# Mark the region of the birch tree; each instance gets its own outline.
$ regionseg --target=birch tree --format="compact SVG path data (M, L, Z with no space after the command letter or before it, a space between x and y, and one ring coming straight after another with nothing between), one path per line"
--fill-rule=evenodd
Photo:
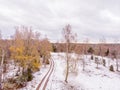
M71 56L70 52L72 52L71 47L73 41L74 43L76 34L73 33L71 29L71 25L67 24L69 25L66 25L63 29L62 34L65 44L66 48L65 46L66 51L65 49L66 56L65 54L66 62L66 70L65 81L67 84L68 80L69 73L70 67L70 57L71 59L70 54Z
M2 36L0 31L0 89L4 88L3 87L2 83L4 83L4 71L5 73L7 68L6 65L6 55L7 49L7 45L6 41L2 39Z
M119 62L120 62L118 58L119 51L118 53L119 48L116 46L115 45L117 45L119 41L119 39L114 39L114 46L113 45L114 51L112 53L114 59L116 59L116 71L119 71Z

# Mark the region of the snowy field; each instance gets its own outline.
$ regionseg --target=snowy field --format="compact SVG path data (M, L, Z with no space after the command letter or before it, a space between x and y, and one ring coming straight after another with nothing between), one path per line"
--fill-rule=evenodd
M78 68L78 73L76 74L73 73L69 75L68 82L69 83L65 83L64 81L65 75L64 69L65 71L65 65L66 65L64 60L61 56L57 54L53 54L53 56L55 63L55 67L54 71L53 76L51 79L47 88L47 90L120 90L120 73L108 71L110 70L108 68L101 65L99 65L99 69L96 68L96 64L93 62L95 61L87 62L87 65L85 67L85 71L82 70L82 63L80 60L78 63L79 67ZM88 55L87 57L89 58L83 57L87 59L85 60L88 61L90 57ZM63 56L65 55L63 54L62 54Z
M107 66L105 68L103 65L99 65L99 69L96 68L96 64L95 64L94 60L91 60L90 62L90 56L87 56L87 59L84 55L84 59L86 60L85 70L83 71L82 69L83 65L80 59L77 64L78 64L78 72L76 73L70 73L68 79L68 83L66 83L64 82L65 76L65 69L66 63L64 57L64 53L52 53L52 59L53 59L55 63L55 67L51 77L48 83L47 88L46 90L120 90L120 73L115 71L116 72L111 72ZM36 88L40 82L43 77L46 73L49 67L48 65L47 68L42 67L40 71L35 73L34 75L34 79L30 82L28 82L27 86L19 90L36 90ZM113 63L114 62L108 61L111 63ZM106 57L105 59L107 59Z

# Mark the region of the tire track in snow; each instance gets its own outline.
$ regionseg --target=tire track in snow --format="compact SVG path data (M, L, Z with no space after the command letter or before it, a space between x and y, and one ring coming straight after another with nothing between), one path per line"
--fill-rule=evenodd
M44 76L36 89L37 90L45 90L48 83L50 77L53 71L54 67L54 62L52 58L50 61L50 67L48 71L45 76Z

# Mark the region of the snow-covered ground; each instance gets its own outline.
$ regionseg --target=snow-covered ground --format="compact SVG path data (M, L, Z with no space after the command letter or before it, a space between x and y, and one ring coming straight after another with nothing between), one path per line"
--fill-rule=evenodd
M84 58L86 63L85 67L85 71L81 70L83 69L83 65L81 60L80 60L77 62L78 66L78 72L76 73L70 73L68 79L68 83L66 83L64 82L65 76L65 70L66 62L64 56L66 55L63 53L52 53L52 59L53 59L55 63L55 67L51 77L49 80L46 90L120 90L120 72L113 72L109 71L109 70L108 66L104 67L103 65L99 65L99 67L97 70L96 65L94 60L91 60L90 62L90 56L89 54L86 59L86 56L80 57L83 58ZM48 70L49 68L49 66L47 66L47 68L42 67L40 71L35 73L34 74L34 79L30 82L27 83L27 86L19 90L36 90L37 87L40 82ZM116 61L112 62L109 58L103 58L107 60L106 62L108 63L108 60L110 63L114 63ZM101 58L100 56L99 59Z
M19 89L20 90L36 90L37 86L38 86L42 79L45 75L47 72L49 68L49 65L46 65L46 67L42 66L40 70L40 71L37 72L33 74L34 77L32 81L28 82L26 87Z
M47 64L45 68L44 65L43 65L38 72L34 73L33 76L33 80L29 82L27 82L27 86L20 89L17 90L36 90L36 89L40 82L47 72L50 66L48 65ZM16 72L18 71L18 67L16 66L15 65L13 61L12 61L7 65L8 69L6 73L4 73L4 81L8 79L6 78L11 78L16 76Z
M78 68L78 73L74 74L75 73L70 73L68 80L68 83L66 83L64 82L65 74L65 60L63 59L64 55L63 52L60 56L60 54L57 54L53 53L53 58L55 62L55 67L53 75L52 73L52 78L51 78L49 83L48 84L47 90L120 90L120 73L114 72L109 71L108 67L105 67L101 65L99 65L99 69L96 68L96 64L95 64L94 60L90 62L88 61L86 66L85 67L85 71L82 70L82 63L80 60L78 63L79 67ZM90 56L87 56L87 58L85 57L83 58L86 58L86 61L90 59ZM62 54L62 58L61 56Z
M10 78L15 76L17 71L18 71L18 66L14 66L16 65L14 63L12 59L11 62L10 61L7 65L7 70L5 74L4 72L4 80L7 80L5 79Z

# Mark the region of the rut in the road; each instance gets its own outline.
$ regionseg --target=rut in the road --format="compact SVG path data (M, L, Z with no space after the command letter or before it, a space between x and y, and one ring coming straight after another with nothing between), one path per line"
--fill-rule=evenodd
M50 62L50 67L48 71L44 77L42 79L36 90L41 90L45 90L50 77L53 71L54 67L54 63L53 59L50 60L51 64ZM42 87L43 84L43 88ZM41 89L41 88L42 88L42 89Z

